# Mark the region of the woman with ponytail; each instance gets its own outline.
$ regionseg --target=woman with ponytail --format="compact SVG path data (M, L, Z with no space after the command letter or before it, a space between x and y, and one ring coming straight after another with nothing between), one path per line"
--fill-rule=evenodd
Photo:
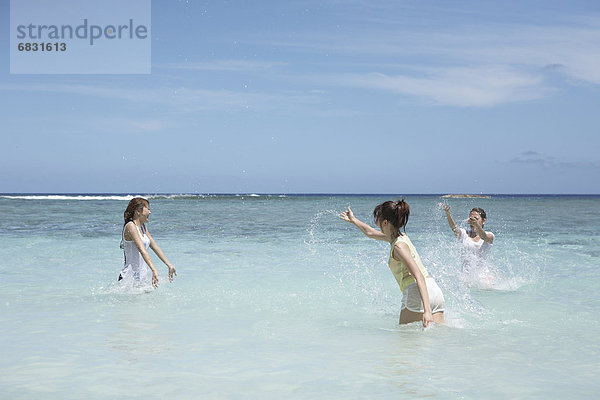
M150 247L167 266L169 270L169 280L173 281L173 276L177 274L175 269L170 263L160 248L156 243L150 234L145 225L149 220L150 210L149 201L143 198L137 197L130 201L124 213L124 224L122 234L121 248L124 250L124 267L119 276L118 281L124 280L138 282L146 280L149 267L152 272L152 284L155 288L159 285L158 273L151 260L148 251Z
M353 224L369 238L390 242L391 246L388 265L403 293L400 317L400 324L422 321L423 326L427 327L430 322L444 323L444 298L441 290L433 278L429 276L414 246L406 234L400 230L405 229L410 213L409 205L403 199L398 201L387 201L378 205L374 210L374 218L379 230L375 229L356 218L350 208L340 214L340 218Z

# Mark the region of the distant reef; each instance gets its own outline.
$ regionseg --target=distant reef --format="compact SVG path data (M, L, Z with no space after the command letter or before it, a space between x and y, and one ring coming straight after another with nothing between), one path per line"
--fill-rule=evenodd
M484 195L464 194L448 194L446 195L440 196L443 198L480 198L489 199L492 197L488 195Z

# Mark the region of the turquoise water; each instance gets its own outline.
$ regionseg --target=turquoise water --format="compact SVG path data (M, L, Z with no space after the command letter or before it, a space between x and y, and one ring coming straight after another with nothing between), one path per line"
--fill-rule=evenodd
M401 293L387 266L388 244L367 239L354 227L336 217L348 204L362 221L370 222L374 206L389 196L150 196L152 212L149 229L179 273L174 283L168 284L166 267L153 255L162 282L158 290L122 288L114 284L123 262L119 242L127 196L26 196L0 196L0 330L1 336L0 399L202 398L235 399L284 398L288 399L507 398L596 398L600 387L600 324L597 313L600 308L600 196L500 196L489 199L449 199L455 221L463 224L473 206L483 207L489 216L486 227L497 235L487 268L495 278L491 281L461 274L461 251L446 221L439 196L407 196L412 212L406 231L447 297L446 325L423 330L419 324L398 326Z

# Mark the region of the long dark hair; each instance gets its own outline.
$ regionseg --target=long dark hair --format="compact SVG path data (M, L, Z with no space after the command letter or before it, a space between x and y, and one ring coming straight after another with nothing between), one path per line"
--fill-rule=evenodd
M410 208L403 198L401 200L393 201L387 201L376 206L373 213L376 224L385 220L389 221L396 230L399 236L401 234L400 229L405 229L410 213Z
M142 211L144 206L149 207L149 200L139 197L131 199L124 213L124 227L128 222L133 221L135 211Z

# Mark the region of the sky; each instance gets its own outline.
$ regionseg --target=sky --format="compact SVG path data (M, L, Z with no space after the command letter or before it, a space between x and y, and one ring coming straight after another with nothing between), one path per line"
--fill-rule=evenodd
M1 0L0 74L0 193L487 193L600 194L600 4L596 1L381 1L377 0L237 1L151 1L151 74L10 74L10 1Z

